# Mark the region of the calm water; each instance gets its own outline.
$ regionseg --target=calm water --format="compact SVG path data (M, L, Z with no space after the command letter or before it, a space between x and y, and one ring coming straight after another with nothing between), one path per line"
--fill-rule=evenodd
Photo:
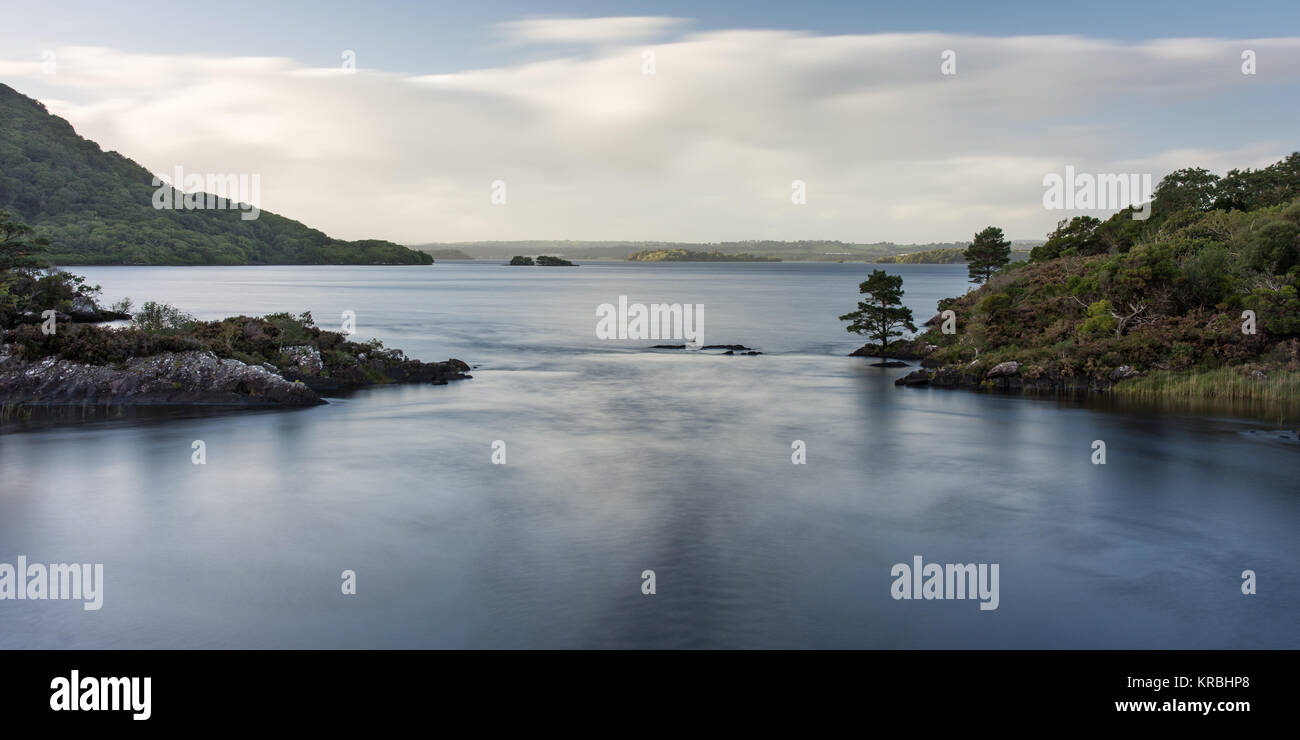
M449 385L373 388L315 409L23 428L0 435L0 561L95 562L105 565L105 607L88 613L75 602L0 601L0 648L428 647L1299 647L1300 581L1300 445L1268 420L1085 407L1078 404L891 385L905 369L882 370L845 355L860 344L835 317L853 308L868 267L831 264L591 264L572 270L444 262L430 267L79 268L112 299L169 301L200 317L310 310L323 327L355 310L358 331L427 361L458 357L476 366L474 379ZM622 295L634 302L706 304L705 340L758 347L763 357L729 357L639 350L652 342L596 340L595 308ZM920 554L928 561L1000 564L1000 608L981 612L975 601L894 601L889 568ZM933 314L936 299L965 290L963 266L895 266L919 322ZM340 572L357 572L358 595L342 596ZM1257 572L1259 594L1242 596L1240 574ZM1092 440L1107 442L1107 465L1090 464ZM205 440L208 464L191 465L191 441ZM641 572L656 571L657 595L641 595ZM791 442L807 443L807 465L791 465ZM506 442L507 465L491 465L493 440Z

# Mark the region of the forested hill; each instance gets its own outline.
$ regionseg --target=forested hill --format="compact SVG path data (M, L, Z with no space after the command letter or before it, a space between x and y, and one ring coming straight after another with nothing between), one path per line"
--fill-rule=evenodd
M78 135L66 120L50 115L41 103L0 83L0 209L12 212L50 241L49 257L55 264L175 264L179 265L300 264L431 264L431 256L385 240L341 241L290 219L262 210L256 219L245 220L239 209L154 209L153 173L115 152L104 152L97 144Z

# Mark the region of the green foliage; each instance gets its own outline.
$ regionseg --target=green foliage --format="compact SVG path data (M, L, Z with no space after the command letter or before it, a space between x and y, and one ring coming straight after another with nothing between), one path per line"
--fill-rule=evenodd
M558 257L543 255L539 255L536 259L536 264L540 266L574 266L573 262Z
M1210 209L1214 203L1219 177L1203 168L1184 168L1171 173L1162 179L1153 193L1153 212L1158 210L1163 214L1172 214L1183 210L1202 211Z
M1160 198L1182 205L1177 210L1154 208L1149 222L1133 221L1125 211L1097 225L1081 219L1061 224L1028 265L1002 272L966 295L940 301L940 310L955 310L960 333L945 336L936 325L912 341L939 346L931 356L939 362L968 364L979 359L974 371L1014 359L1033 372L1090 377L1106 381L1120 364L1148 373L1177 373L1179 380L1162 387L1197 388L1190 379L1213 375L1221 369L1254 368L1244 382L1264 388L1275 371L1295 374L1300 368L1300 200L1274 203L1274 195L1244 192L1247 202L1267 203L1248 212L1217 208L1208 193L1215 183L1201 171L1188 170L1163 183ZM1272 179L1257 177L1273 193L1286 192L1286 167L1274 166ZM1257 332L1244 334L1242 309L1255 311Z
M892 276L881 270L873 270L868 279L859 285L860 293L867 296L866 300L860 301L856 311L840 316L840 320L851 322L846 331L862 334L875 340L880 345L880 356L886 357L891 340L902 335L902 328L913 332L917 330L914 324L911 309L902 305L902 276Z
M33 226L35 236L49 241L48 259L57 264L431 264L431 256L384 240L342 241L278 215L264 211L254 220L243 220L239 210L155 210L153 174L131 160L80 137L65 120L50 115L41 104L0 83L0 206ZM27 252L19 257L33 258L33 250L15 250L0 241L0 269L5 269L16 251ZM0 240L4 239L5 228L0 221Z
M147 300L132 317L132 323L134 327L142 331L155 333L184 331L196 322L194 317L181 311L170 304L162 304Z
M1012 304L1012 299L1007 293L994 293L987 296L980 301L976 309L978 312L991 315L1009 308Z
M531 257L521 256L515 256L510 259L509 265L514 266L531 266L535 264Z
M1108 300L1103 299L1088 306L1086 318L1079 328L1080 333L1084 335L1109 334L1115 331L1119 320L1112 315L1114 308Z
M1000 269L1010 262L1010 242L1004 238L1002 229L990 225L976 234L971 244L964 252L964 256L968 263L968 272L972 283L986 283Z
M1256 289L1245 299L1244 304L1247 308L1256 312L1258 328L1271 335L1284 336L1300 336L1300 297L1297 292L1297 284L1285 284L1275 289L1261 287Z
M1099 254L1109 250L1097 231L1102 222L1098 219L1088 216L1077 216L1067 221L1060 221L1045 243L1032 249L1030 253L1030 261L1039 261L1066 256Z

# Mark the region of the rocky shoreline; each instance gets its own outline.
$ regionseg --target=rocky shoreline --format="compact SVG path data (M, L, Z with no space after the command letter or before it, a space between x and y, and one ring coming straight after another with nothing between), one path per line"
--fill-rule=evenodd
M932 387L1033 394L1083 394L1109 391L1118 382L1143 375L1131 366L1125 365L1115 368L1106 376L1069 375L1015 361L1007 361L990 366L977 360L965 365L941 363L931 357L939 346L913 341L905 341L890 349L887 357L919 362L922 367L895 379L894 385L906 387ZM882 357L876 344L867 344L849 355L857 357ZM890 367L906 366L906 363L888 363Z
M166 352L132 359L110 366L89 364L51 357L28 360L14 353L12 344L0 346L0 407L13 408L86 406L99 407L155 406L234 407L300 407L326 404L320 394L345 391L382 383L442 383L471 377L463 372L470 368L458 359L433 364L410 360L391 350L385 356L368 358L350 374L321 375L321 364L312 362L312 352L303 352L300 366L284 373L269 365L248 364L236 359L221 358L209 351Z
M1031 375L1024 372L1021 362L1004 362L987 369L980 368L976 362L967 367L946 365L931 369L924 368L910 372L894 381L896 386L917 387L923 386L1017 393L1044 394L1078 394L1110 391L1114 383L1138 375L1131 367L1123 366L1113 371L1108 378L1101 378L1045 372Z

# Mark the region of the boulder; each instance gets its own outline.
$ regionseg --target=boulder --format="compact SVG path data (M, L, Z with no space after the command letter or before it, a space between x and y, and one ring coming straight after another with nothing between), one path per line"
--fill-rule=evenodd
M1014 376L1019 373L1020 363L1013 361L1007 361L999 364L990 369L984 376L989 379Z
M291 362L295 365L299 372L305 375L319 375L324 366L319 350L315 346L306 345L283 347L280 352Z
M921 386L930 384L930 373L924 370L916 370L895 380L894 383L897 386Z
M1142 374L1129 365L1124 365L1117 368L1111 372L1109 377L1112 382L1116 382L1134 377L1138 377Z

